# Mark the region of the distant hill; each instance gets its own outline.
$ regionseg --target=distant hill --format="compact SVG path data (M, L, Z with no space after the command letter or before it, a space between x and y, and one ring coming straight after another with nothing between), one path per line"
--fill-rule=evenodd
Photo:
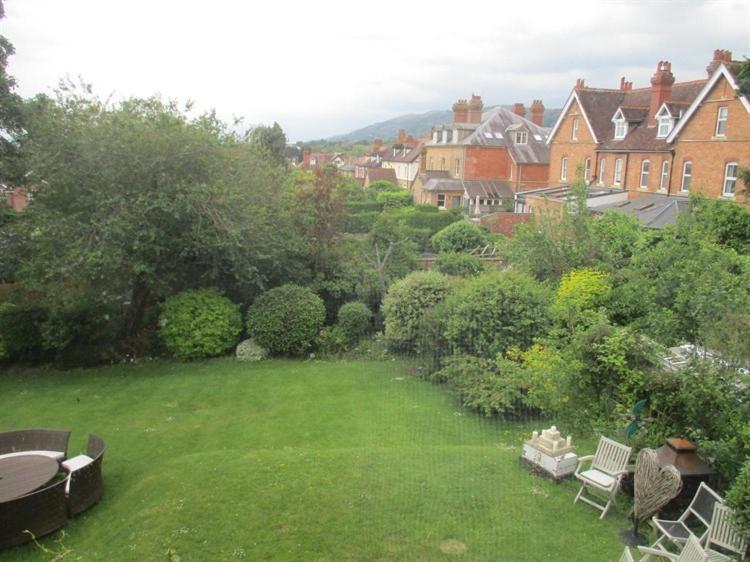
M405 129L407 133L416 136L421 136L429 133L433 126L449 123L452 119L452 111L446 110L434 110L423 113L402 115L383 122L375 123L348 133L336 135L325 139L332 142L370 141L375 138L386 140L392 139L396 137L399 129ZM552 128L562 109L546 109L544 116L544 126ZM485 107L486 111L496 106ZM506 106L509 110L512 106Z

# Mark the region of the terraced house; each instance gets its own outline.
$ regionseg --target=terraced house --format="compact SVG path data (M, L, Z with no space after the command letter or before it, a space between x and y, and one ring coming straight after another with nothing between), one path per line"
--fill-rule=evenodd
M442 209L463 206L468 207L472 215L480 215L511 207L516 192L546 185L548 175L549 151L546 141L549 130L542 126L544 107L540 100L535 100L531 107L531 120L527 119L523 104L515 104L513 111L500 106L484 112L481 97L474 95L468 100L460 100L453 105L453 121L449 124L433 128L431 140L423 147L420 172L414 184L413 192L417 203L435 205Z
M747 204L750 200L738 176L739 168L750 167L750 107L747 96L739 94L737 75L741 62L732 60L730 51L717 50L707 68L708 77L686 82L676 82L670 61L659 61L649 87L636 89L622 77L617 89L589 88L582 79L577 82L548 138L550 153L550 170L549 185L553 188L568 185L574 180L577 166L581 166L584 177L589 185L625 190L629 199L647 196L656 204L668 205L662 197L684 197L692 193L700 193L712 198L723 198Z

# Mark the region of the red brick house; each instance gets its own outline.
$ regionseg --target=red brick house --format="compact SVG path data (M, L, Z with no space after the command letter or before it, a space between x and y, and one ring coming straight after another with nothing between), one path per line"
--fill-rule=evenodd
M576 166L582 166L585 180L591 185L627 190L629 198L652 194L681 197L697 191L713 198L724 198L747 203L748 199L738 184L738 168L750 166L750 106L746 97L737 95L736 73L740 63L731 60L731 52L718 50L707 69L709 78L677 83L669 61L659 61L649 87L636 89L622 77L617 89L589 88L582 79L577 82L548 138L550 151L549 186L567 185L574 180Z
M535 100L531 107L531 120L527 119L523 104L515 104L513 110L497 107L484 113L481 97L475 95L469 100L459 100L453 107L453 123L433 128L431 140L425 144L421 164L421 170L414 187L415 202L434 205L445 209L458 206L468 206L472 214L484 214L512 206L514 193L546 185L548 176L549 152L546 140L549 131L542 126L544 107L540 100Z

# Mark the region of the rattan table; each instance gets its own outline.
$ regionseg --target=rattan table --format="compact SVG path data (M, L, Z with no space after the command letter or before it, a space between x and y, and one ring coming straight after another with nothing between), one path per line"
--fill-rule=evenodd
M4 458L0 458L0 502L8 501L22 496L35 490L48 483L59 470L58 462L47 456L30 454Z

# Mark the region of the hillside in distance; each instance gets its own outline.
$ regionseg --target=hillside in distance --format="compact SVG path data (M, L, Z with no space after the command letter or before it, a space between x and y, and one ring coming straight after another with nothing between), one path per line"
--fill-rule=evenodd
M419 136L428 134L433 126L442 125L452 121L452 110L433 110L422 113L402 115L382 122L372 124L347 133L336 135L325 139L332 142L370 141L375 138L386 140L394 139L397 135L399 129L405 129L410 135ZM552 127L560 114L561 108L545 109L544 122L544 127ZM485 107L486 111L496 106ZM504 106L510 109L513 106Z

